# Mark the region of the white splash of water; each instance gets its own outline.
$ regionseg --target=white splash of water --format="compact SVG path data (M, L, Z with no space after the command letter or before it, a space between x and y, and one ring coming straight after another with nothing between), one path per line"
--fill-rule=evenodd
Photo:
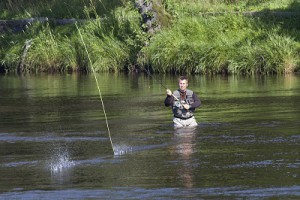
M114 155L119 156L130 153L133 151L131 146L123 145L114 145Z
M74 166L75 165L74 161L71 160L69 154L67 150L61 151L60 149L57 154L52 155L52 158L50 163L50 167L51 173L55 174L62 173L63 171L68 169Z

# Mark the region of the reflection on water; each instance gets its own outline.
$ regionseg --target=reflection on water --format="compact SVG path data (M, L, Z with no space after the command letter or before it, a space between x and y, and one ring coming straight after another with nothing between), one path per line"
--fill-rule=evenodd
M229 199L268 198L291 199L299 199L300 173L299 147L300 141L299 133L300 127L300 76L265 76L260 78L231 76L227 77L211 77L195 76L191 77L189 87L199 94L203 104L195 114L200 126L194 129L172 129L172 112L163 105L165 90L159 83L150 77L142 74L98 74L114 148L113 152L108 136L106 125L93 76L73 74L74 75L31 75L20 77L12 75L0 76L0 199L133 199L221 199L225 197ZM167 86L174 89L177 85L177 77L165 75L161 78Z
M181 161L183 166L182 167L178 173L182 179L183 183L186 188L192 188L194 185L193 174L196 172L193 172L193 155L196 151L195 144L196 131L197 127L192 127L194 128L181 128L175 129L174 134L174 138L175 152L178 156Z

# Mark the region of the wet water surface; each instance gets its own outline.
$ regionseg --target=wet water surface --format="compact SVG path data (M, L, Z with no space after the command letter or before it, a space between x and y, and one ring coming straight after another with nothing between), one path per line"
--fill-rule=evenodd
M214 77L196 76L190 77L189 88L195 91L202 101L202 107L196 110L196 115L199 125L196 129L184 129L174 130L172 126L172 116L170 108L164 107L165 89L161 86L160 81L172 90L177 89L177 77L155 75L156 80L143 74L97 74L99 81L113 143L111 146L100 99L93 75L34 75L20 76L10 75L0 76L0 199L89 199L178 199L225 198L300 198L300 76L246 77Z

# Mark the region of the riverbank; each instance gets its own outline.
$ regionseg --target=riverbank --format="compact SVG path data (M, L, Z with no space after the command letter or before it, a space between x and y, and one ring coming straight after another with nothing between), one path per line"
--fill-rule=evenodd
M221 4L204 3L200 4L193 1L187 1L183 2L175 0L164 1L156 0L152 1L118 1L111 3L104 1L102 5L96 1L65 1L64 5L58 1L50 6L39 4L31 12L31 17L48 18L53 20L30 22L17 31L2 31L0 41L0 71L4 72L13 71L33 72L50 71L62 72L67 71L90 71L91 67L89 63L77 30L74 24L76 18L81 20L77 23L88 49L91 60L96 71L132 71L138 69L150 69L155 72L166 73L184 73L215 74L219 73L234 74L248 74L293 73L300 70L300 18L299 14L300 6L297 1L283 0L278 4L278 0L260 1L253 3L221 1ZM25 11L23 12L20 6L14 10L12 5L1 5L4 14L0 15L2 19L9 17L18 19L17 15L13 14L16 9L21 17L27 17L21 14L30 11L29 6L37 2L32 1L20 2ZM53 10L60 5L65 8L68 4L68 14L60 9ZM59 23L55 23L53 19L66 22L63 26ZM67 18L71 18L73 23L68 23ZM50 13L44 8L53 9ZM146 7L141 10L141 5Z

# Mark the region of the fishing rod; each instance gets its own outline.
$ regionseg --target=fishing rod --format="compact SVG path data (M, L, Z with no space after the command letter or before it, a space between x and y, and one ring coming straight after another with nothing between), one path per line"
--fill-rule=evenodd
M171 90L169 88L164 85L166 84L163 84L162 79L160 79L159 84L164 88L167 90ZM154 79L158 80L150 73L150 72L149 68L148 70L145 70L148 75ZM176 101L179 101L182 106L181 100L180 102L179 99L175 96L174 96L173 92L171 96L173 96Z
M183 103L172 93L171 97L172 95L174 99L180 103L180 105L184 107L184 104L186 103ZM161 78L159 82L161 86L167 90L171 90L169 88L165 86L162 82L162 80ZM148 70L146 71L148 75L157 80L153 75L152 76L148 67Z

